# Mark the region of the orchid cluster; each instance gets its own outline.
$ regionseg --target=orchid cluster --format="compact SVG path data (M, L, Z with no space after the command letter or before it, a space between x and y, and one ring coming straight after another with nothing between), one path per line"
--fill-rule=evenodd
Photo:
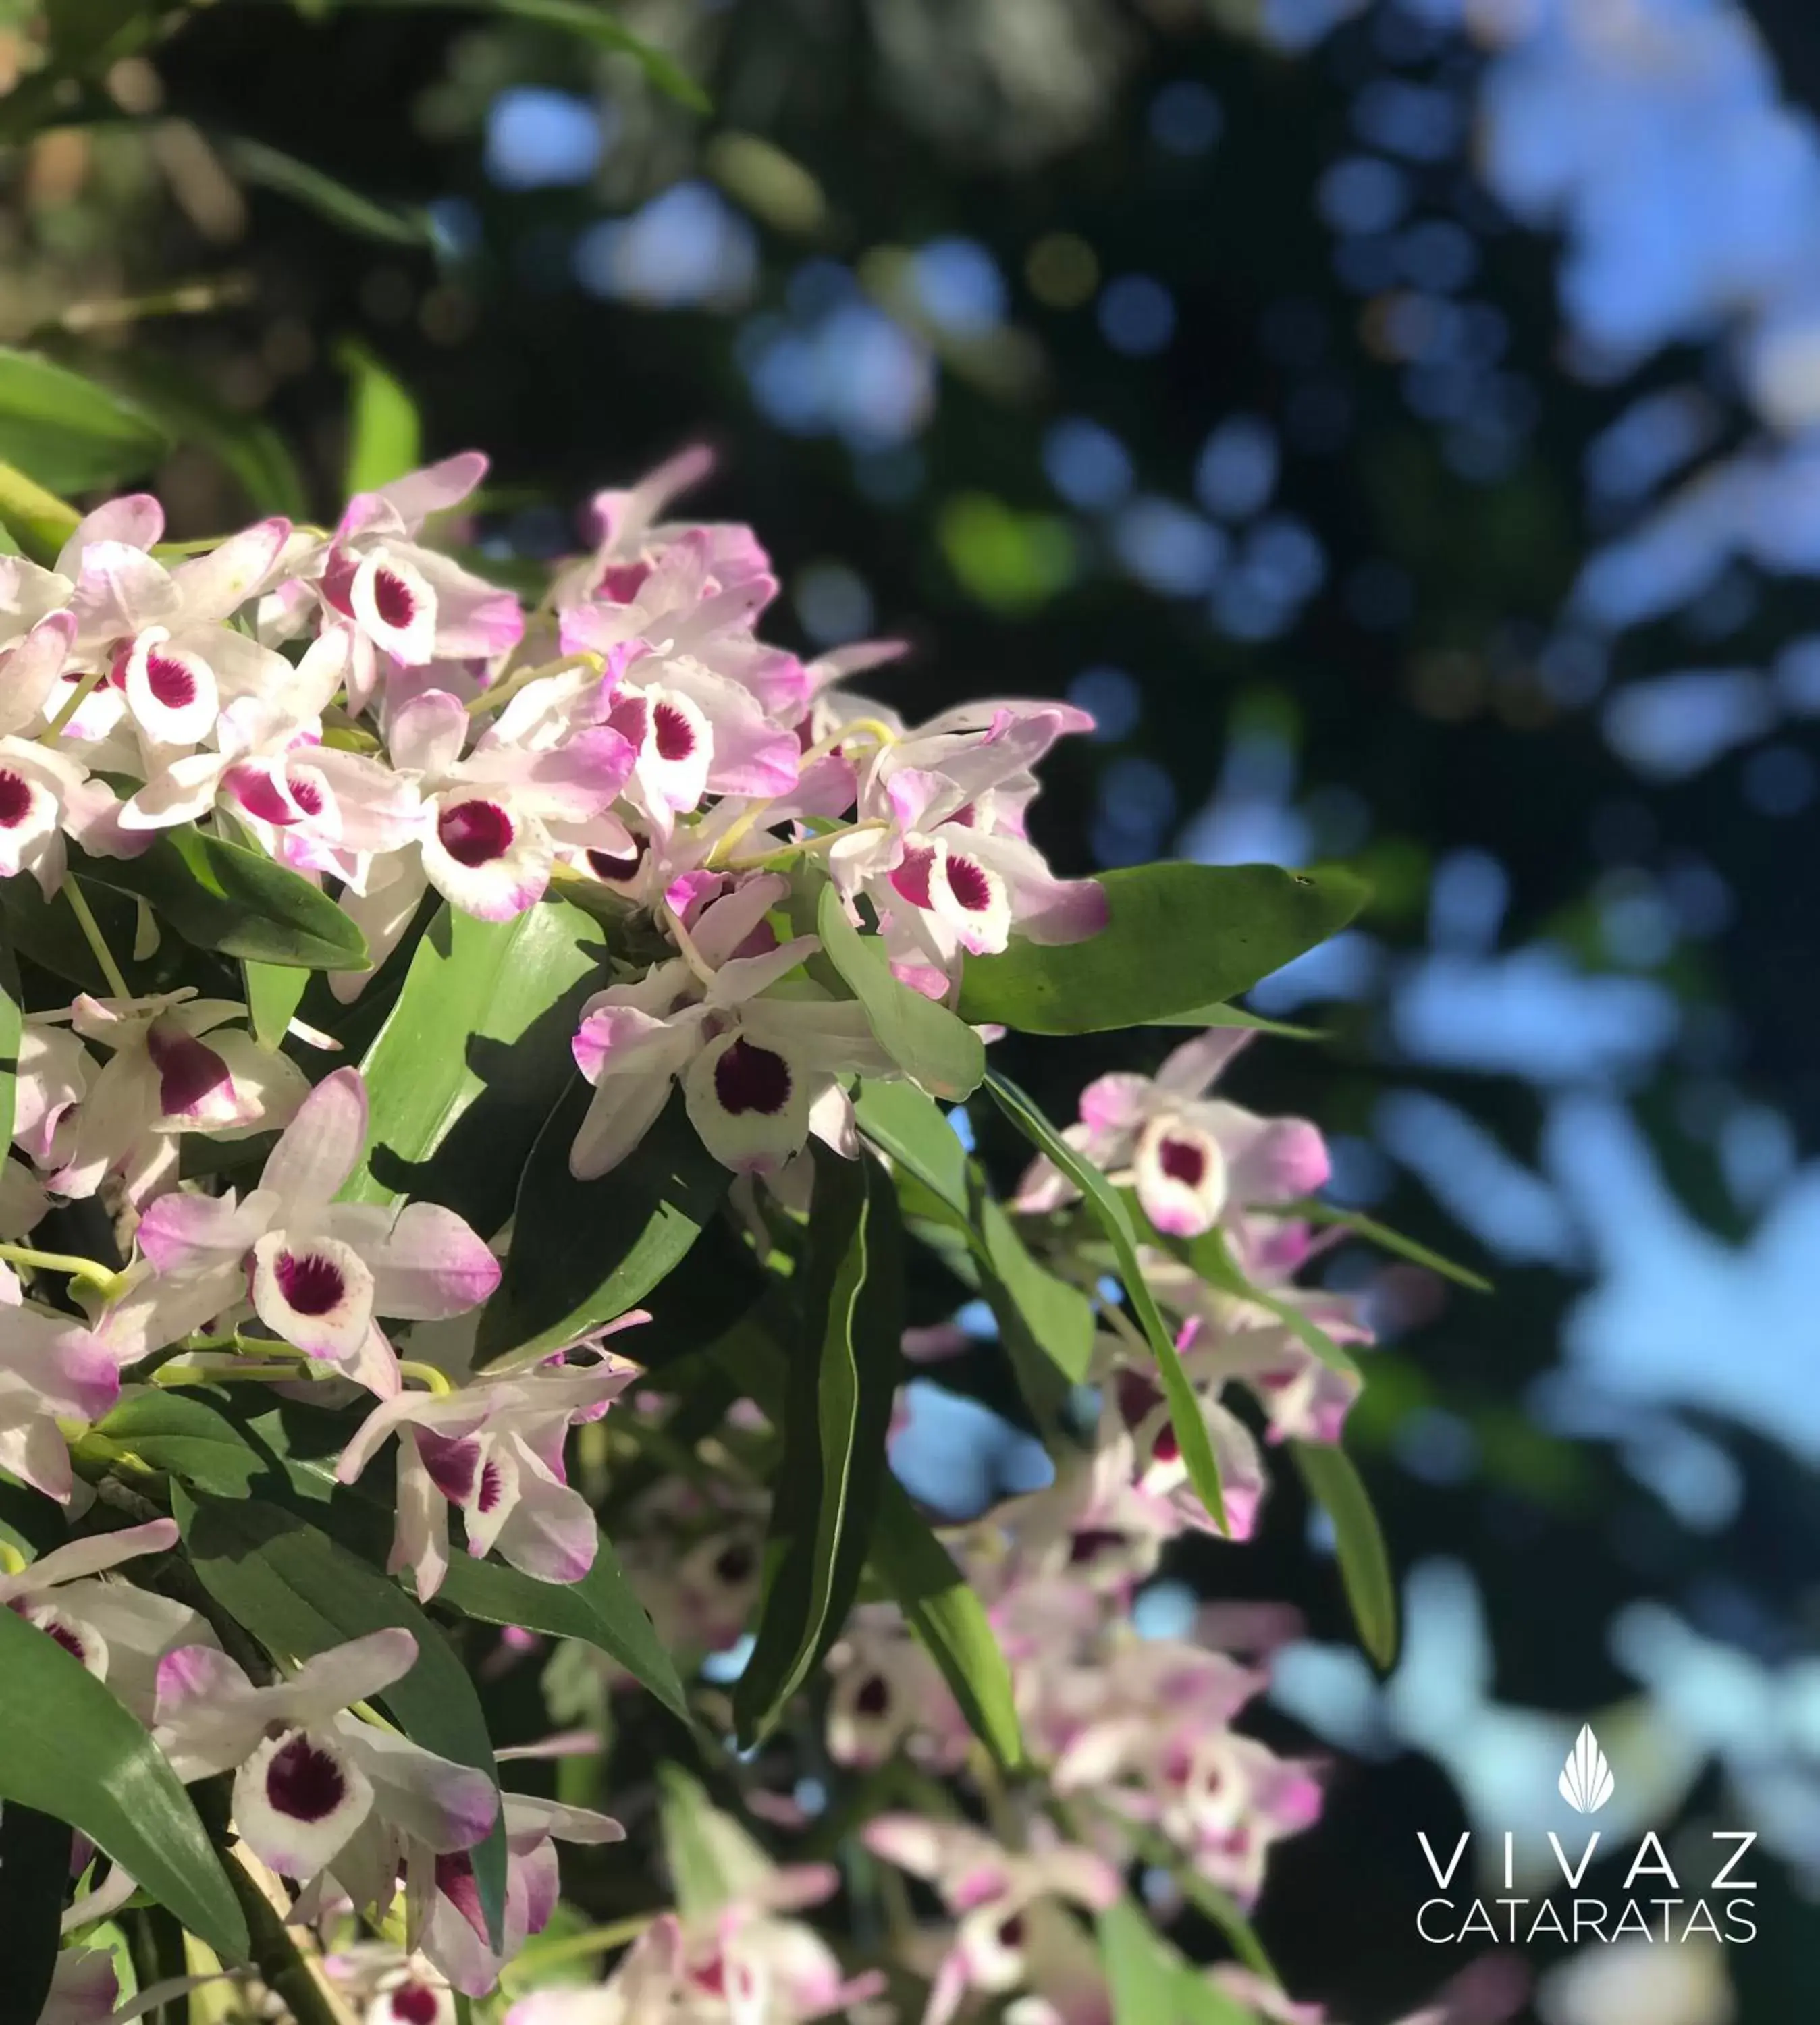
M1025 2021L1123 2016L1108 1923L1126 1922L1182 1989L1203 1982L1136 1908L1133 1878L1170 1876L1156 1914L1217 1894L1241 1960L1208 1983L1234 2017L1298 2019L1245 1924L1275 1843L1318 1815L1319 1776L1238 1728L1287 1620L1208 1612L1200 1637L1140 1637L1132 1602L1184 1533L1240 1542L1259 1523L1275 1449L1335 1468L1370 1329L1360 1299L1307 1282L1328 1161L1315 1126L1252 1114L1214 1089L1248 1032L1229 995L1341 924L1362 896L1344 875L1156 866L1101 880L1057 877L1027 832L1038 763L1085 715L1055 704L991 701L913 723L847 684L899 650L875 644L808 662L757 637L777 583L749 530L661 517L705 461L693 454L593 504L596 542L528 608L452 551L485 463L459 456L356 498L331 530L267 520L214 544L170 546L149 497L38 517L0 567L0 1106L12 1144L0 1195L0 1694L56 1695L56 1784L0 1771L0 1865L50 1802L72 1885L35 1974L48 2019L120 2017L214 1986L204 2014L436 2025L472 2000L517 2025L774 2025L835 2014L948 2019L1005 2001ZM1050 1487L939 1528L890 1479L906 1372L963 1340L910 1321L909 1273L990 1304L1055 1466ZM1097 1031L1153 1021L1196 1029L1151 1077L1102 1075L1060 1134L986 1059L1008 1031ZM494 1749L481 1695L539 1656L553 1737ZM1035 1154L1005 1197L944 1108L980 1093ZM178 1983L122 1985L119 1948L175 1920L192 1936ZM852 1789L843 1868L814 1847L837 1809L826 1781ZM616 1865L622 1817L665 1846ZM587 1929L575 1907L619 1901L627 1917Z

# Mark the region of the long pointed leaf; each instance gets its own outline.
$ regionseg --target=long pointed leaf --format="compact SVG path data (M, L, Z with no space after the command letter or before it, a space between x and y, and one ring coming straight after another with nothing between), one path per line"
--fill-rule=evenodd
M1350 1457L1339 1446L1299 1442L1292 1444L1297 1466L1310 1492L1332 1521L1343 1583L1362 1645L1381 1669L1387 1671L1395 1664L1399 1642L1399 1618L1396 1593L1389 1555L1370 1494Z
M1296 873L1266 865L1219 866L1166 862L1104 874L1109 918L1101 932L1080 943L1050 947L1017 939L1004 953L965 960L958 1009L961 1019L1046 1035L1113 1031L1188 1016L1201 1023L1206 1008L1227 1000L1339 931L1362 907L1368 891L1354 875L1337 869Z
M579 1079L546 1120L525 1165L518 1191L512 1245L502 1281L481 1315L476 1358L483 1365L555 1348L630 1310L679 1264L720 1206L732 1178L702 1147L677 1093L634 1152L605 1176L582 1182L569 1173L568 1152L591 1093Z
M212 1597L276 1658L300 1660L382 1627L403 1627L417 1638L417 1659L410 1671L380 1697L406 1735L431 1751L498 1778L487 1726L469 1674L436 1625L395 1585L308 1522L276 1505L189 1495L175 1487L171 1505L197 1574ZM498 1937L504 1919L506 1853L502 1829L497 1820L489 1836L469 1852L476 1890L490 1928Z
M1189 1476L1215 1524L1225 1531L1226 1524L1218 1465L1197 1399L1182 1368L1171 1336L1142 1273L1134 1225L1117 1190L1066 1141L1026 1094L996 1072L988 1072L986 1086L1001 1108L1027 1139L1079 1189L1112 1248L1127 1296L1156 1359L1173 1428Z
M79 1828L217 1953L230 1960L245 1960L248 1943L245 1920L188 1796L145 1730L105 1686L50 1637L11 1611L0 1611L0 1801L36 1810Z
M765 1594L756 1645L734 1693L734 1718L743 1743L767 1733L843 1626L863 1568L879 1491L888 1469L886 1447L901 1360L903 1304L900 1237L895 1195L876 1162L845 1160L814 1141L814 1203L803 1295L803 1331L791 1359L784 1442L774 1494L771 1539L779 1555Z

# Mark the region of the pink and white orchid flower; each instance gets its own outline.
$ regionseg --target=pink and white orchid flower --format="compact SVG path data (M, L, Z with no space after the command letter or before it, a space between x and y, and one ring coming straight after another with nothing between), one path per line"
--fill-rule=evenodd
M447 1514L451 1505L463 1512L469 1553L477 1557L495 1549L512 1565L539 1579L561 1582L579 1581L593 1565L599 1536L592 1509L566 1482L564 1446L570 1427L597 1417L638 1374L637 1365L608 1355L590 1367L564 1365L559 1357L552 1362L512 1375L482 1376L458 1392L401 1392L377 1406L347 1445L336 1472L341 1483L355 1482L388 1436L398 1436L397 1520L388 1572L412 1569L419 1600L428 1601L439 1587L448 1567ZM649 1319L636 1310L611 1325L616 1330Z
M158 1667L154 1734L178 1777L186 1783L222 1772L234 1772L232 1804L235 1826L248 1846L272 1871L305 1884L336 1862L371 1816L378 1828L401 1830L438 1854L468 1849L487 1835L498 1812L498 1792L487 1773L456 1764L347 1711L401 1678L416 1662L417 1643L409 1631L388 1628L316 1655L286 1681L256 1687L233 1660L212 1646L187 1646L166 1655Z
M484 1302L498 1281L500 1266L484 1244L454 1212L429 1201L393 1205L338 1204L334 1198L358 1162L368 1132L367 1094L358 1071L338 1069L315 1086L268 1157L259 1185L241 1200L231 1189L218 1197L185 1192L164 1196L150 1207L140 1226L139 1243L157 1278L148 1292L155 1306L167 1289L169 1310L184 1321L179 1334L232 1307L245 1291L259 1320L281 1340L340 1369L383 1397L398 1391L395 1358L376 1319L443 1320Z

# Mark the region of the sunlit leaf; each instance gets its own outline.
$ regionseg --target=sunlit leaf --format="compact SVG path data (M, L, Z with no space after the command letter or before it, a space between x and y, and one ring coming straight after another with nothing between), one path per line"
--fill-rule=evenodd
M792 1349L782 1451L774 1480L767 1582L754 1648L734 1692L734 1718L743 1743L768 1733L844 1625L865 1562L880 1489L888 1472L886 1447L900 1369L903 1307L901 1238L895 1196L875 1161L845 1160L813 1141L815 1208L802 1277L802 1334Z
M244 1961L248 1941L244 1917L188 1796L144 1728L101 1682L54 1640L9 1609L0 1611L0 1803L17 1803L79 1828L221 1956Z
M1352 873L1336 868L1295 873L1269 865L1219 866L1164 862L1111 872L1101 877L1110 915L1105 929L1080 943L1048 947L1017 938L1002 954L966 957L958 1010L967 1022L999 1024L1027 1032L1058 1035L1111 1031L1178 1019L1208 1024L1206 1009L1237 994L1344 928L1364 903L1368 890Z
M59 364L29 353L0 347L0 458L53 493L80 492L118 485L150 472L169 450L170 438L146 413L108 389ZM12 521L4 489L0 487L0 515ZM28 531L14 524L22 538Z
M196 1574L215 1599L277 1659L296 1662L384 1627L401 1627L416 1637L418 1656L410 1672L377 1697L405 1734L425 1748L496 1778L491 1744L472 1678L439 1630L398 1586L297 1515L272 1504L190 1494L176 1487L171 1505ZM489 1836L469 1852L476 1889L490 1928L498 1936L504 1917L506 1850L498 1821Z

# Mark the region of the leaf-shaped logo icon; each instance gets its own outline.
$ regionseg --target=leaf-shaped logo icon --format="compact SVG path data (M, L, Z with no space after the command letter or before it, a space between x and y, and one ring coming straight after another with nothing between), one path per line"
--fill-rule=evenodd
M1576 1812L1584 1815L1598 1812L1612 1799L1615 1788L1614 1777L1590 1725L1583 1726L1557 1780L1559 1792Z

